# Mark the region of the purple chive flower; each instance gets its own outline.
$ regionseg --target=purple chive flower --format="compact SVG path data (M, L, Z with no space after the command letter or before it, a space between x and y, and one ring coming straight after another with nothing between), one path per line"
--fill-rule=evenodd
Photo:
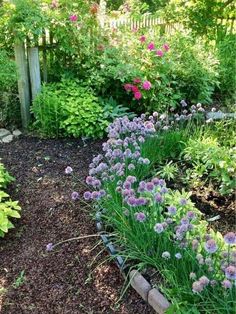
M199 278L199 282L204 286L207 286L210 282L210 280L205 276L203 276Z
M141 198L136 199L136 205L138 206L142 206L147 204L148 200L143 197L139 197Z
M137 178L134 176L128 176L126 179L126 181L130 182L131 184L137 181Z
M196 279L196 274L193 272L192 271L189 275L189 278L193 280Z
M85 200L90 200L92 197L92 195L90 191L85 191L87 192L84 192L83 196Z
M106 191L104 190L100 190L99 192L101 197L104 197L106 195Z
M67 174L71 174L73 171L72 167L68 166L65 168L65 173Z
M73 193L72 191L71 198L73 200L77 200L79 197L79 193L74 191Z
M169 252L167 251L166 251L162 253L162 258L166 259L170 259L170 257L171 257Z
M222 281L222 287L226 289L228 289L232 288L232 283L228 280L226 279Z
M160 187L161 186L165 186L166 184L164 179L160 179L159 182Z
M188 106L186 102L184 101L186 100L181 100L180 103L182 107L187 107Z
M175 255L176 259L181 259L182 258L182 254L180 253L176 253Z
M195 281L194 283L193 281L192 288L193 293L199 293L203 291L204 287L199 281Z
M158 186L160 181L158 178L153 178L152 181L155 186Z
M156 203L162 203L163 202L163 198L161 194L160 193L156 193L154 198Z
M192 211L188 211L186 217L187 215L187 218L191 220L195 219L196 216L194 212Z
M185 217L181 219L181 225L188 225L189 223L189 222L188 218Z
M151 182L147 182L146 185L146 190L150 192L153 191L154 187L154 184Z
M92 185L92 184L94 180L95 179L91 176L87 176L86 180L86 184L91 185Z
M46 246L46 251L48 251L48 252L53 250L54 246L53 243L48 243Z
M129 172L130 171L135 170L135 168L134 164L129 164L128 167Z
M91 198L94 200L98 200L100 197L100 193L97 191L93 191L91 194Z
M144 222L146 219L146 215L142 212L138 212L134 214L136 220L140 222Z
M172 205L168 207L168 213L173 216L174 215L176 214L177 210L178 209L174 206Z
M236 243L236 236L234 232L231 232L227 233L224 237L225 243L229 245L232 245Z
M123 185L124 190L125 189L129 189L127 190L131 189L131 183L129 181L125 181Z
M143 164L148 165L150 164L150 160L148 158L144 158L143 160Z
M182 205L183 206L187 204L187 200L183 198L181 198L179 202L181 206Z
M168 193L168 189L166 187L162 187L160 191L161 195L162 194Z
M225 268L225 272L226 278L232 280L236 280L236 267L232 265L229 266Z
M215 241L216 240L211 239L209 240L205 243L205 250L209 253L215 253L217 251L218 247Z
M136 206L136 198L132 196L130 197L129 197L127 201L128 205L132 206Z
M161 223L157 223L156 225L155 223L154 230L155 232L159 234L163 232L164 230L163 225Z
M168 225L173 223L173 220L170 218L168 218L167 217L166 222Z

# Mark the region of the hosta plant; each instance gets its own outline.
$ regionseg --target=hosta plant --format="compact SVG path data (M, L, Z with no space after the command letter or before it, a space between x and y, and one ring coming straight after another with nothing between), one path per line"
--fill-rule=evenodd
M12 218L20 218L20 213L19 213L21 209L17 201L12 201L9 196L3 189L5 189L8 183L12 181L13 179L5 169L2 163L0 163L0 237L3 237L5 233L7 233L9 229L14 228L14 226L12 222L11 221Z

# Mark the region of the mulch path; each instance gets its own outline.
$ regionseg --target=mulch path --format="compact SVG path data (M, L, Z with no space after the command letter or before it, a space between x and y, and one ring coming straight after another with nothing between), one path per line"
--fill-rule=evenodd
M88 171L88 166L92 158L101 148L101 141L90 142L85 148L80 140L42 140L37 138L24 136L9 144L0 145L0 156L7 169L17 179L8 190L13 200L18 200L22 208L22 218L15 222L15 229L11 230L7 236L0 240L0 313L5 314L79 314L118 313L122 314L135 313L149 314L154 313L131 288L122 300L118 303L124 280L115 264L108 260L109 256L103 251L103 246L99 243L99 238L91 238L79 241L68 242L47 253L45 249L47 244L82 235L96 234L96 230L92 218L91 209L80 201L72 202L70 196L74 190L82 194L86 188L78 180L84 181ZM67 165L72 167L77 178L65 175L64 170Z

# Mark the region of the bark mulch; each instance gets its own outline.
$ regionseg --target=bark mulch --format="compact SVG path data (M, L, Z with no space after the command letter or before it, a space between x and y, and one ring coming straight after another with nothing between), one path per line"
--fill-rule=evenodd
M118 302L124 281L115 264L108 260L107 252L102 252L103 246L99 243L99 238L92 238L69 242L57 247L51 253L45 250L47 244L78 236L95 234L96 230L91 215L91 209L80 201L72 202L70 196L74 190L82 194L86 188L78 180L64 173L65 167L71 166L79 180L83 181L88 173L88 166L92 158L101 148L101 142L90 142L85 148L80 140L43 140L32 137L22 137L9 144L0 144L0 156L7 169L16 179L8 191L14 200L18 200L22 208L22 218L15 222L15 229L11 230L7 236L0 240L0 313L5 314L73 314L119 313L124 314L132 313L149 314L154 313L131 288L120 303Z

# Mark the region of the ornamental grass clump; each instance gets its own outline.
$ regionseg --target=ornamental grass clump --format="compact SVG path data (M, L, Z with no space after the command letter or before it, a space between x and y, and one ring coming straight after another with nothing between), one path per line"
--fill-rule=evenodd
M123 255L127 260L132 261L134 266L140 269L155 267L162 277L161 283L157 283L172 303L172 309L181 313L188 313L189 308L193 308L193 313L233 313L236 272L236 237L234 232L229 232L223 236L218 232L211 230L206 221L202 219L202 214L189 199L190 194L183 191L172 190L166 186L165 180L152 176L152 170L157 160L155 154L163 148L158 145L159 137L159 132L166 132L182 121L190 120L189 114L175 116L171 118L155 113L148 117L142 115L131 120L125 117L115 120L108 128L108 140L103 145L103 153L93 158L86 181L93 191L85 191L84 196L85 200L96 200L103 211L102 215L106 225L113 228L115 232L114 240L122 250L119 254ZM199 112L202 107L199 105L191 109Z

